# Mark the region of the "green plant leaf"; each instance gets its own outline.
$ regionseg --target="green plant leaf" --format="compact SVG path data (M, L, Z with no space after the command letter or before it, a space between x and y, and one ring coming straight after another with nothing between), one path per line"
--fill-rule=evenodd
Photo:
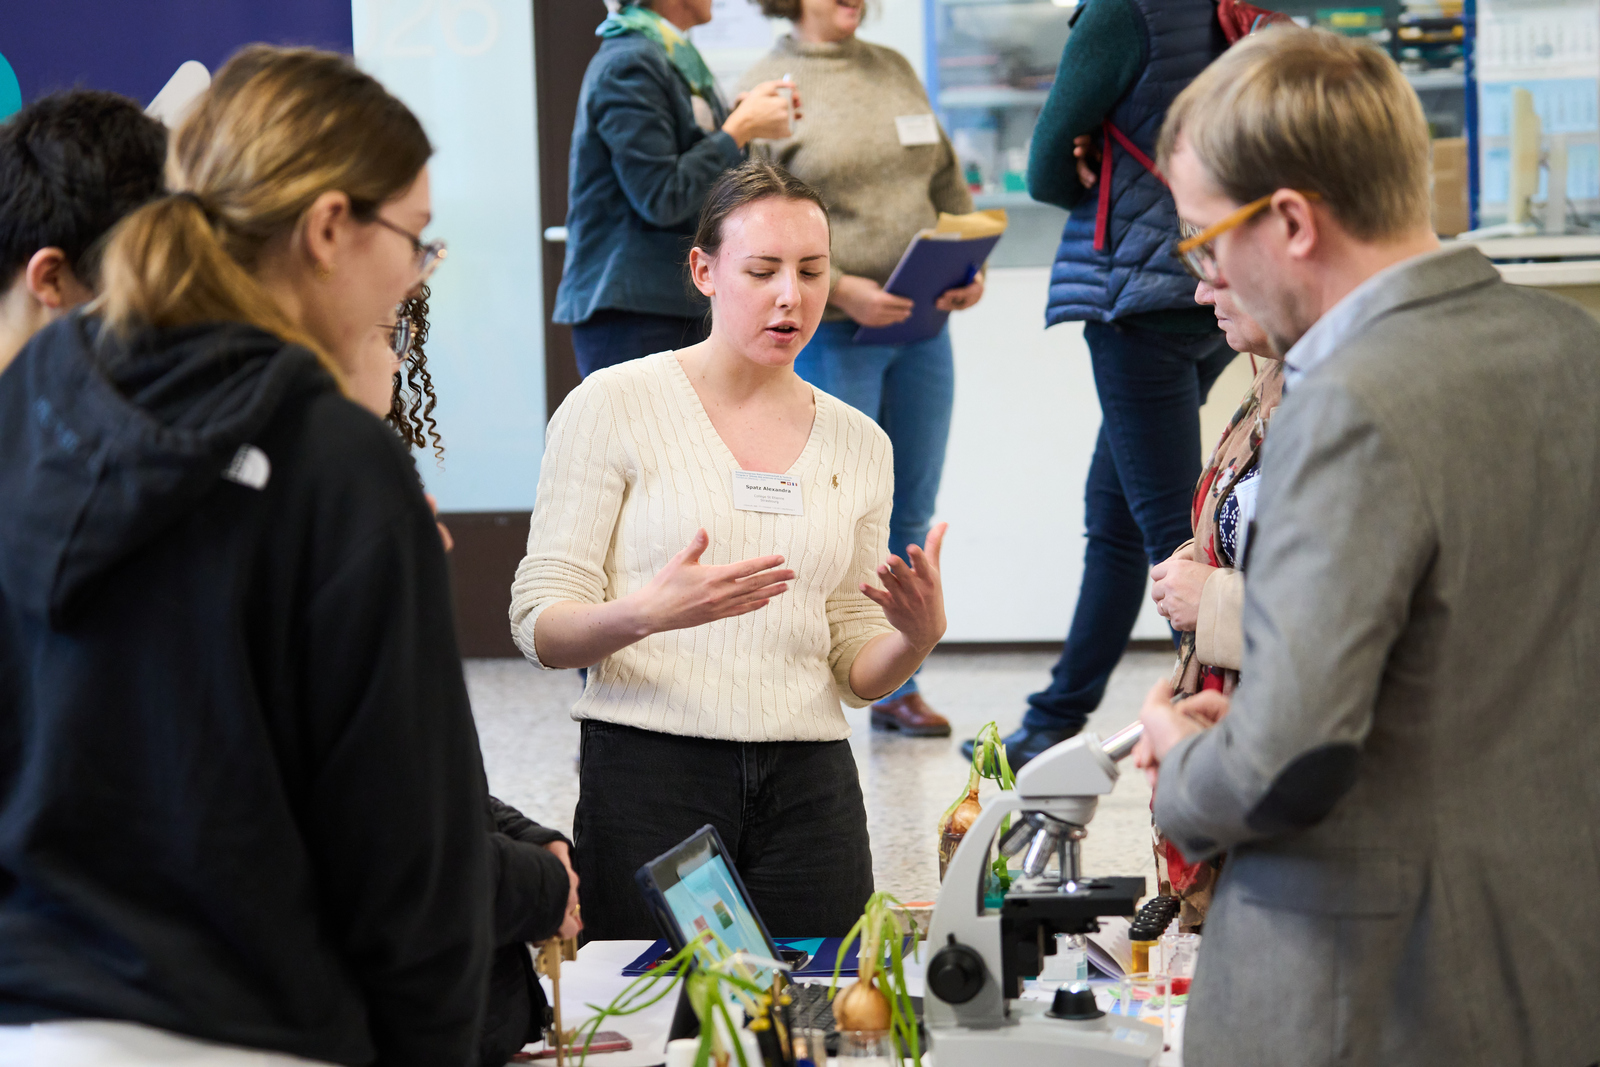
M729 1034L738 1035L721 990L724 985L747 1003L750 995L759 996L767 991L758 983L734 972L732 968L743 964L726 951L727 946L713 935L696 938L651 971L631 982L604 1008L591 1004L585 1005L598 1014L578 1028L583 1051L578 1062L580 1067L586 1064L589 1045L606 1019L631 1015L655 1005L675 990L681 980L691 1006L700 1020L702 1033L695 1060L696 1067L708 1067L719 1042L715 1020L719 1014L727 1023ZM742 1067L748 1067L742 1046L735 1035L735 1054ZM691 971L690 966L697 958L702 966Z
M842 941L836 959L835 966L829 988L828 998L831 1001L836 992L844 959L850 946L859 936L867 920L865 914L853 926Z

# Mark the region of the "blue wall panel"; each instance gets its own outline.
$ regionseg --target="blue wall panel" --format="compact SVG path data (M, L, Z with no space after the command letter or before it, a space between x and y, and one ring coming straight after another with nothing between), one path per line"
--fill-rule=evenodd
M435 218L427 233L448 239L451 255L432 280L428 361L439 399L436 415L447 448L442 467L420 452L418 469L446 511L515 511L531 509L542 456L545 408L540 224L535 119L532 5L526 0L355 0L356 56L362 68L378 78L418 114L437 150L430 167Z
M7 3L0 24L0 51L15 72L23 102L57 89L81 86L115 91L148 103L182 62L196 59L213 72L241 45L253 42L314 45L348 53L352 50L352 21L349 0L159 0L53 0L25 2Z

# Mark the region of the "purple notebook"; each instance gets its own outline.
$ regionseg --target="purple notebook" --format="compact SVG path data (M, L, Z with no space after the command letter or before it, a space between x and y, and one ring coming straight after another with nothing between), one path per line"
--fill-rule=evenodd
M877 328L859 327L852 340L859 344L906 344L929 339L937 335L950 314L936 309L935 302L945 291L971 284L1002 234L980 238L960 239L920 237L913 240L885 286L888 292L913 299L915 305L910 318L893 326Z

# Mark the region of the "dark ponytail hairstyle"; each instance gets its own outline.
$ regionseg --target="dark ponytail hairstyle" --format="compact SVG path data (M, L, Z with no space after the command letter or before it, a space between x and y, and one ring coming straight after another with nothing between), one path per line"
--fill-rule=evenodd
M710 191L700 214L694 245L708 255L715 256L720 249L724 224L732 214L754 203L773 198L814 203L822 212L826 222L830 220L828 209L820 194L813 188L780 166L760 159L751 159L722 173Z

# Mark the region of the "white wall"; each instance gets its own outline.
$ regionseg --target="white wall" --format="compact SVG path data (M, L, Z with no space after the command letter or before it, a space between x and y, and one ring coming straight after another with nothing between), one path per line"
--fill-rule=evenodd
M1048 268L992 268L985 298L977 307L950 317L957 376L951 436L936 518L950 523L943 568L949 625L947 641L1060 641L1067 632L1081 579L1084 547L1084 486L1101 420L1081 324L1063 324L1045 331L1043 320ZM1202 415L1202 443L1213 445L1250 383L1249 361L1240 357L1219 380ZM1147 598L1133 636L1164 639L1170 632Z
M922 0L869 0L868 15L858 32L860 38L895 49L908 59L920 79L926 80L925 12Z
M956 365L956 399L946 466L937 508L938 518L951 524L943 559L950 641L1057 641L1065 636L1081 575L1084 538L1083 486L1101 418L1081 327L1070 323L1045 332L1042 313L1049 268L998 268L991 270L985 299L975 308L950 318Z
M440 399L435 414L446 442L446 456L442 470L429 455L419 455L419 471L445 511L530 510L542 451L545 407L542 292L534 95L532 9L528 0L353 0L356 60L417 112L437 151L430 164L435 220L427 233L449 240L449 257L432 279L428 364Z
M691 30L690 35L708 66L719 80L731 104L733 90L742 74L771 47L771 42L788 31L791 25L785 20L765 20L752 0L713 0L712 23ZM858 34L862 39L894 48L908 59L920 78L925 78L924 10L921 0L871 0L867 17Z

